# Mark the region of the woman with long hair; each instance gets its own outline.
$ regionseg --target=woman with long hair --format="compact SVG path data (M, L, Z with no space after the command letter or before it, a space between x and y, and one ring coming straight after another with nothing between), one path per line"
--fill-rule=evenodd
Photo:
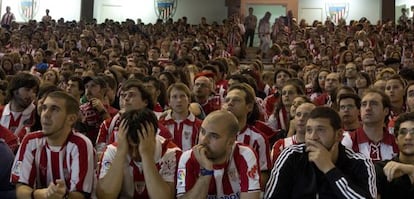
M290 120L291 119L290 110L292 105L295 98L300 95L304 95L304 90L297 84L293 82L289 81L284 85L281 91L281 97L279 98L279 102L276 107L273 113L271 114L267 123L267 125L276 131L281 130L283 130L288 133Z

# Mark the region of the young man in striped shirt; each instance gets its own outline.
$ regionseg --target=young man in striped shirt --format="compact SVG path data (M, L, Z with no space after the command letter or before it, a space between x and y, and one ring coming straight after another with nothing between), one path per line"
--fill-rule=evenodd
M79 112L79 102L66 92L56 91L49 94L41 107L41 122L43 130L26 135L21 144L16 156L12 169L11 182L16 183L17 198L89 198L92 192L94 181L95 169L95 162L93 146L89 139L82 134L73 132L72 127L77 120Z
M234 115L227 111L223 110L211 112L202 123L198 144L191 149L183 153L180 159L177 171L177 198L181 199L186 198L222 198L259 199L260 195L260 182L259 163L254 152L249 146L236 142L236 136L239 130L238 122Z
M342 137L341 122L340 117L336 111L327 107L317 107L311 112L306 125L305 144L293 145L285 149L280 155L276 162L267 185L264 198L318 198L322 199L335 198L373 198L377 197L376 180L374 166L371 160L362 155L344 147L340 142Z
M173 198L175 194L175 189L174 185L177 163L182 151L170 140L168 140L156 134L158 123L157 119L153 111L147 108L141 109L133 109L122 114L120 128L118 134L118 141L107 146L100 162L99 179L97 189L97 194L98 198L143 198L141 199L154 198L160 199L167 198Z

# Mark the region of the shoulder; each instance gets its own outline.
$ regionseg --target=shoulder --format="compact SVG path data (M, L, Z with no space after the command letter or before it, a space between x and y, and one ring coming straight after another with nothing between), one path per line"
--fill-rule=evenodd
M297 145L292 145L285 147L283 151L281 153L278 159L278 162L281 159L286 159L292 157L298 156L302 156L302 155L306 154L305 149L305 144L301 144Z
M79 147L85 148L89 148L93 147L92 143L89 138L82 134L77 132L74 132L70 134L68 138L68 142Z

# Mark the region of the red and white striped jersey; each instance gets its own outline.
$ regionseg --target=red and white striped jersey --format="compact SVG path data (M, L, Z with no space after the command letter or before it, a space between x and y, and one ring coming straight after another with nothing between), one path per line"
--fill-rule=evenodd
M383 133L383 138L379 143L375 143L368 138L364 131L362 127L361 127L352 132L344 132L342 142L342 144L348 148L352 149L353 151L358 152L364 154L368 158L369 158L373 161L389 160L396 156L399 153L398 146L395 141L395 137L388 132L386 128L384 128Z
M191 149L193 146L197 144L198 140L198 136L202 121L194 116L194 114L190 113L186 119L181 121L177 121L172 118L172 111L171 111L165 116L167 117L159 119L161 124L162 124L168 129L172 136L173 142L180 148L184 151Z
M22 183L34 188L47 188L50 182L53 182L58 179L65 179L66 186L69 191L75 191L87 193L91 193L94 184L95 174L95 158L93 145L87 137L80 133L71 132L68 136L65 144L60 147L48 146L47 139L40 130L26 135L21 144L14 161L12 169L11 178L11 183Z
M260 167L260 171L264 171L269 170L271 169L270 150L270 145L266 136L256 128L252 126L248 125L247 125L238 133L237 137L237 141L245 144L250 146L256 153L258 157Z
M156 139L156 143L154 157L158 171L164 181L174 183L177 165L181 154L181 150L171 141L157 135ZM124 164L124 173L122 186L121 191L119 194L119 198L149 198L145 184L144 174L143 172L142 163L132 160L128 154L127 160L128 164ZM113 161L117 152L117 143L113 143L107 147L104 153L100 162L99 173L99 179L103 179L111 167Z
M25 126L32 126L34 123L34 114L36 114L36 108L34 104L30 104L26 109L21 112L15 113L10 110L10 104L6 104L4 107L0 108L1 116L0 121L0 125L1 125L8 129L12 132L17 135ZM23 139L21 136L20 140Z
M299 144L296 139L297 135L293 135L293 136L282 139L279 139L273 146L271 151L272 165L273 165L275 161L276 161L280 154L285 148L290 146L293 145Z
M233 146L231 156L228 162L222 165L213 165L214 175L210 182L208 194L208 198L239 198L240 193L245 192L256 192L260 191L260 174L258 166L258 161L254 152L249 146L236 142ZM183 195L190 190L195 184L200 173L200 166L194 155L192 150L188 150L182 154L178 165L177 174L177 196Z

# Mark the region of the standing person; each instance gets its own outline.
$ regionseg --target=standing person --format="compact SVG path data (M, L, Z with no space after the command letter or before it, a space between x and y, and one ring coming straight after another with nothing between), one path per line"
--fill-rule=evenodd
M378 183L378 191L381 199L385 199L394 198L392 199L414 198L414 191L413 187L414 181L414 112L406 113L399 116L395 123L395 134L397 143L400 151L398 156L389 161L378 162L376 165L376 171Z
M223 198L258 199L260 195L260 184L259 163L253 150L248 146L235 142L237 134L239 130L239 125L235 116L229 112L224 110L219 110L211 113L206 117L202 124L199 139L199 144L195 146L190 150L183 153L180 159L177 171L177 198L181 199L188 198Z
M341 123L340 117L336 111L328 107L316 107L310 114L309 118L306 124L305 144L293 145L287 148L281 153L274 166L268 183L267 184L264 198L268 199L279 198L319 198L323 199L328 198L375 198L377 195L374 165L371 160L343 146L340 142L342 136Z
M66 92L57 91L49 94L41 106L41 121L43 130L29 134L24 138L15 158L12 171L11 182L16 184L17 198L89 198L92 192L95 171L94 154L93 146L89 139L82 134L78 133L72 131L72 127L77 120L79 112L79 102Z
M7 29L9 29L11 24L12 24L13 21L15 21L15 17L14 15L11 11L11 10L10 6L6 6L6 12L2 17L1 22L1 26Z
M249 14L247 17L245 17L244 25L246 29L245 36L245 44L247 47L248 41L250 38L249 47L253 47L255 32L257 25L257 17L254 15L253 14L254 9L251 6L248 10Z
M152 110L145 108L142 109L136 109L125 112L122 116L120 128L118 134L118 142L112 144L107 147L102 157L97 188L97 194L98 198L155 198L159 199L166 198L173 198L175 191L174 186L177 162L181 153L180 149L171 141L155 134L158 124L157 118Z
M36 108L33 102L36 96L36 94L39 88L39 79L31 74L22 72L15 75L11 80L8 86L7 91L7 96L9 103L4 106L0 108L1 117L0 118L0 124L4 127L8 129L17 135L24 127L30 127L34 125L35 121Z
M260 41L260 48L262 55L263 58L265 58L265 54L266 55L271 43L271 29L269 19L270 21L271 14L270 12L266 12L264 17L260 20L258 29Z
M49 23L52 19L52 18L49 14L50 10L48 9L46 9L45 13L46 11L46 15L42 17L42 22L47 23Z

